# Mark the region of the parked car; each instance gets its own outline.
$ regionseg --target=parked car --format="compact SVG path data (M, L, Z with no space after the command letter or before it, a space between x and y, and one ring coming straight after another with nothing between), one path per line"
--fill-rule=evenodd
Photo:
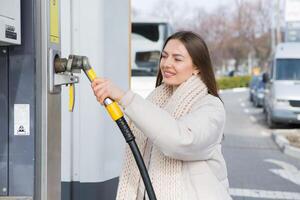
M282 43L277 46L276 51L274 55L271 63L269 72L263 75L263 79L266 84L265 94L265 98L264 107L268 126L271 128L276 126L276 123L296 123L300 124L300 43Z
M250 82L249 87L249 98L251 102L252 102L255 107L262 107L264 104L264 95L265 83L263 82L263 78L261 73L260 75L253 76Z
M239 76L243 76L248 75L248 72L236 70L231 70L228 72L228 76L230 77Z

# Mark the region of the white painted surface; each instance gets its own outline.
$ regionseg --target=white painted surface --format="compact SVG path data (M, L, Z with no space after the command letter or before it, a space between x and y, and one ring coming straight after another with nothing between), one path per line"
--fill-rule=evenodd
M280 169L270 169L271 172L281 177L294 183L298 185L300 185L300 172L295 166L291 164L286 162L273 159L265 159L264 161L272 163L278 167L282 168Z
M62 96L62 181L99 182L105 181L119 176L123 159L123 155L125 144L123 137L116 125L108 115L106 111L96 100L91 89L90 84L84 73L80 73L80 83L75 85L75 106L73 114L68 112L68 88L63 87ZM85 1L81 0L67 0L61 2L61 20L62 56L67 57L70 53L87 56L92 66L95 70L98 76L109 78L126 91L129 87L129 46L130 42L129 1L121 1L115 0L107 1L89 0Z
M139 94L140 95L145 98L149 95L152 90L155 89L156 77L152 76L153 77L132 77L131 80L131 88L134 92Z
M248 197L266 199L275 199L296 200L300 200L300 193L293 192L277 191L262 190L250 189L234 188L230 188L230 193L232 196L241 197Z

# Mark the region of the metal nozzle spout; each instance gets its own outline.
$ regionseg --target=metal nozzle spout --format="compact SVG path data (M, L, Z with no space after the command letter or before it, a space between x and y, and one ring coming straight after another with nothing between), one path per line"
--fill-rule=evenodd
M88 58L86 56L70 55L68 60L71 61L71 69L83 69L85 71L90 69L91 68L89 62Z
M54 64L54 68L56 73L65 72L67 67L67 62L69 61L65 58L63 58L55 57Z
M105 106L107 106L113 103L113 102L110 98L106 98L103 103L104 103Z
M81 70L84 70L85 72L91 69L88 58L85 56L71 55L67 58L63 58L55 57L54 64L55 72L58 73L67 71L70 72L80 73Z

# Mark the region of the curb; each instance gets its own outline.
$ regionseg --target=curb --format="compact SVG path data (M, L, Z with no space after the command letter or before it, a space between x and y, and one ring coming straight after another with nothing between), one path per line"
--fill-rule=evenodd
M289 141L281 134L276 133L272 132L272 137L273 141L277 144L282 152L286 154L295 158L296 158L300 159L300 148L295 147L290 145Z
M247 87L240 87L238 88L224 89L220 89L219 91L220 95L221 93L232 92L243 92L249 90L249 88Z

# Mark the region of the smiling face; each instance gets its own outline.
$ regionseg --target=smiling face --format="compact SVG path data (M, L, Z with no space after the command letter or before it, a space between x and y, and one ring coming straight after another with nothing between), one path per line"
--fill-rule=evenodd
M199 72L194 66L192 59L184 45L183 46L182 42L176 39L173 39L169 40L162 52L162 54L160 64L160 68L163 78L163 82L169 85L175 86L179 85L185 81L192 76L193 72L195 74Z

